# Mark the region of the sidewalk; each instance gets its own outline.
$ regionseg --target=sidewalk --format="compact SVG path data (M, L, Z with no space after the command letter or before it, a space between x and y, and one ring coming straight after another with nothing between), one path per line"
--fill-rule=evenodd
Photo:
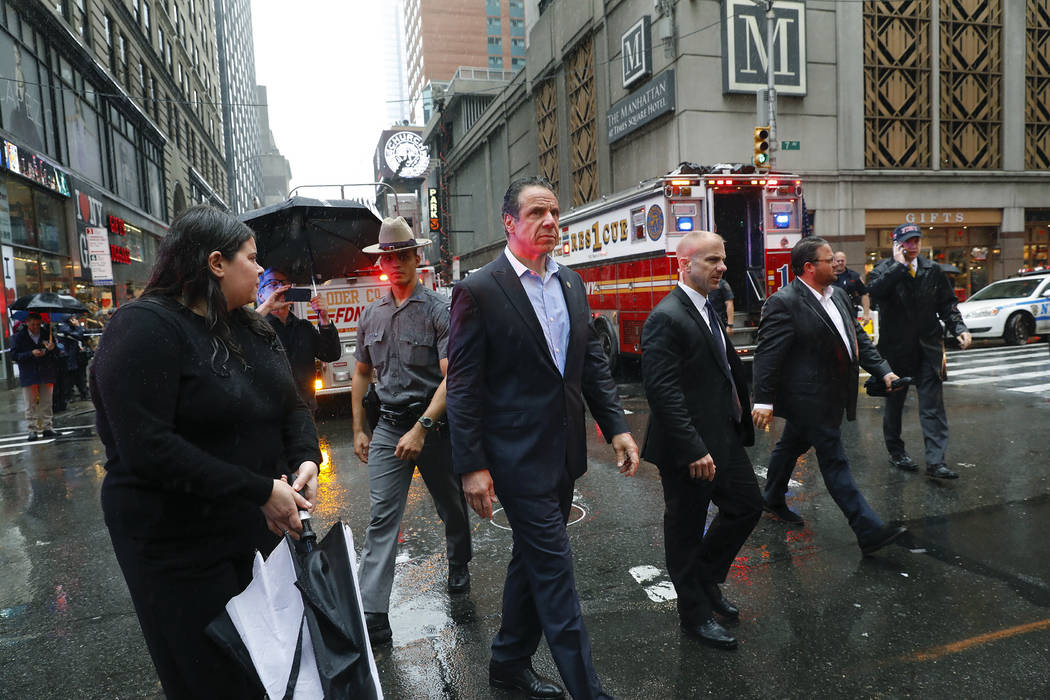
M0 436L24 435L28 432L24 417L25 411L25 405L20 386L12 389L0 388ZM53 423L55 428L63 428L87 425L94 425L95 417L94 405L89 401L81 401L77 399L68 403L66 411L54 414Z

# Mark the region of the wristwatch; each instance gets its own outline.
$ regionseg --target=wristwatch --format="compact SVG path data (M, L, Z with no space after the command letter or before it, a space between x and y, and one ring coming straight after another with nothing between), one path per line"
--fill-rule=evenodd
M434 419L426 416L422 416L418 419L418 423L424 427L424 429L428 431L434 428L435 424Z

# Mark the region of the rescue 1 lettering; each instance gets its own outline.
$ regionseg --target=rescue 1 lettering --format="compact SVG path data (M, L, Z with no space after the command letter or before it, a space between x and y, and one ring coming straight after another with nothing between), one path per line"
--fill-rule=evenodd
M576 252L589 249L595 252L601 251L604 245L628 241L628 223L625 218L611 223L607 223L602 226L599 234L599 222L595 221L590 228L570 234L570 247L572 252Z

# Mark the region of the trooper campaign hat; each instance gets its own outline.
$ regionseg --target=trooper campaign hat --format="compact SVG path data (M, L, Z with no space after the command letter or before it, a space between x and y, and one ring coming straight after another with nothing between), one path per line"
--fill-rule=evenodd
M364 248L361 251L367 254L380 255L384 253L418 248L431 244L429 239L415 239L412 230L404 217L397 217L388 217L383 220L378 237L378 243Z
M893 241L897 243L901 243L912 238L921 237L922 235L920 227L911 223L898 226L893 233Z

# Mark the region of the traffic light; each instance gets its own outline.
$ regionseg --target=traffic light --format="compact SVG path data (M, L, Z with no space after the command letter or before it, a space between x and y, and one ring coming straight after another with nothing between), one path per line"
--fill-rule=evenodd
M769 143L770 131L769 126L759 126L754 128L753 163L757 168L768 168L770 159L769 150L770 145Z

